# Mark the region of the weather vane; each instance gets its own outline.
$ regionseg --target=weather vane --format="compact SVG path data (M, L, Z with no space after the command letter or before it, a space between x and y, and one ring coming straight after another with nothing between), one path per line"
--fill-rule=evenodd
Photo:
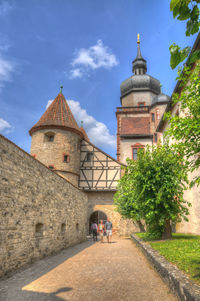
M63 85L61 85L60 88L60 93L62 93Z
M81 121L81 127L83 127L83 121Z
M138 32L137 37L137 43L140 44L140 34Z

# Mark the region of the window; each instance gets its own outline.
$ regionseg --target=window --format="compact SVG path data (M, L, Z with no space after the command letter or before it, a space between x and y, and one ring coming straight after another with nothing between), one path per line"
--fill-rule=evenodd
M76 223L76 231L79 231L79 223Z
M63 223L61 225L61 233L64 234L66 230L66 225L67 224Z
M157 134L156 132L154 136L155 142L156 144L157 142Z
M54 169L54 166L53 165L49 165L48 168L52 170Z
M45 133L44 137L44 141L47 142L53 142L54 140L54 136L56 135L52 132L47 132L49 133Z
M155 114L153 112L151 115L152 119L151 117L153 123L154 121L155 123Z
M136 160L137 158L137 153L138 149L137 148L133 148L133 160Z
M86 160L85 161L87 162L91 162L93 157L93 153L91 152L87 152L86 156Z
M63 154L63 162L68 163L69 163L69 155L65 154Z
M42 223L38 223L37 225L36 223L35 230L35 235L36 237L43 236L44 226Z
M139 102L138 105L140 107L144 107L145 106L145 102Z

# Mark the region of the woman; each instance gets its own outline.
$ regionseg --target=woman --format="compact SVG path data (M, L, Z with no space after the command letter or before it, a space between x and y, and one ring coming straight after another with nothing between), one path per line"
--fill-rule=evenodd
M105 228L104 227L103 220L100 220L100 222L98 226L98 231L100 238L101 243L103 243L104 230Z

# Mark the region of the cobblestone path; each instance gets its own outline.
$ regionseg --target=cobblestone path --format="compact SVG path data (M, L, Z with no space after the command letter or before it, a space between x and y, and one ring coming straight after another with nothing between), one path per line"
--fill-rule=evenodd
M0 300L5 301L44 300L49 301L70 300L85 301L129 301L173 301L177 300L169 291L167 287L149 264L141 252L130 239L124 239L114 238L112 243L107 243L101 244L100 242L94 243L91 241L87 241L76 246L67 249L56 255L41 260L33 264L9 278L0 282Z

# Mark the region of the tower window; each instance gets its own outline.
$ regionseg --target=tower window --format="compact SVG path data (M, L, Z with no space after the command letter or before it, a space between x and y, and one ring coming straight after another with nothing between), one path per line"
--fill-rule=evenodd
M152 122L155 122L155 114L153 112L151 115Z
M63 154L63 162L68 163L69 163L69 159L70 159L69 155L65 154Z
M47 132L49 133L45 133L44 137L44 141L47 142L53 142L54 140L54 136L56 135L52 132Z
M36 237L40 237L43 236L44 226L42 223L38 223L37 225L36 223L35 230L35 235Z
M86 157L86 162L91 162L93 157L93 153L91 152L87 152Z
M54 169L54 166L53 165L49 165L48 168L52 170Z

